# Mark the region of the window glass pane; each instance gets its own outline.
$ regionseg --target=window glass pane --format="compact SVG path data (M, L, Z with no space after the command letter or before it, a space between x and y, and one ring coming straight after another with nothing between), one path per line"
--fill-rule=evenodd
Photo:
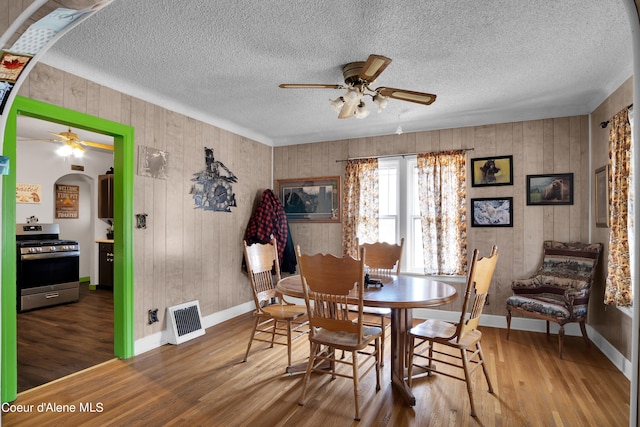
M397 215L397 169L390 167L379 167L379 193L380 215Z
M379 241L395 244L397 240L396 239L396 217L379 217Z
M424 268L423 248L422 241L422 230L420 217L414 217L412 224L412 239L413 245L411 253L411 263L410 268L423 270Z

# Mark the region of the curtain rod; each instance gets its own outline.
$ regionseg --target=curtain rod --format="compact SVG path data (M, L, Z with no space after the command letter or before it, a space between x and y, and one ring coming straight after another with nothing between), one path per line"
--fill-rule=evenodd
M609 120L608 120L600 123L601 128L603 128L603 129L607 127L609 123ZM629 110L633 108L633 104L631 104L627 106L626 109Z
M420 153L402 153L400 154L396 154L382 155L372 156L354 157L350 157L346 159L340 160L336 160L336 162L345 162L350 160L371 159L376 159L392 157L399 157L414 156ZM462 150L468 151L472 151L475 149L473 148L466 148ZM446 150L449 151L456 151L454 150Z

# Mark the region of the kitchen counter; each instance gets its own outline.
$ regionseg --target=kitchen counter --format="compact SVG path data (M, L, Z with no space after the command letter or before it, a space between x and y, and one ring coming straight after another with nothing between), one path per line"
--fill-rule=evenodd
M114 240L112 239L99 239L94 242L98 243L114 243Z

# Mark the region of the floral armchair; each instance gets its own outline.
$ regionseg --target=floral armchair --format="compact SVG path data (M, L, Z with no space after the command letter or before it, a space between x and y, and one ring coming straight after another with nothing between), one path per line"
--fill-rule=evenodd
M517 312L524 315L546 320L546 331L549 335L549 322L556 322L559 326L559 357L562 359L564 331L564 325L571 322L579 322L582 335L587 345L590 345L585 326L591 286L602 248L602 243L566 243L551 241L544 241L544 255L542 265L536 274L528 279L512 281L512 290L514 294L506 300L507 316L507 338L509 340L512 312Z

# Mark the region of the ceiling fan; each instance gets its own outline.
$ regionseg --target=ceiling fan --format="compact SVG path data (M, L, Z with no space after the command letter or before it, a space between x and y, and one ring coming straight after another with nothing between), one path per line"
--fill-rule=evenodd
M386 106L389 98L412 102L427 105L432 104L436 99L436 95L408 90L385 87L381 87L374 89L370 87L392 61L391 59L380 55L371 54L366 61L351 62L345 65L342 70L345 84L280 84L279 88L310 89L342 89L347 91L342 96L330 101L331 106L339 113L338 118L343 119L352 117L361 118L366 118L369 114L363 100L364 96L370 96L381 112Z
M61 156L66 157L73 154L76 157L82 157L86 149L85 147L91 147L109 151L113 151L114 147L112 145L96 142L81 140L78 134L72 132L70 128L67 129L69 130L57 133L50 131L48 132L60 139L39 140L39 141L62 143L64 144L55 152Z

